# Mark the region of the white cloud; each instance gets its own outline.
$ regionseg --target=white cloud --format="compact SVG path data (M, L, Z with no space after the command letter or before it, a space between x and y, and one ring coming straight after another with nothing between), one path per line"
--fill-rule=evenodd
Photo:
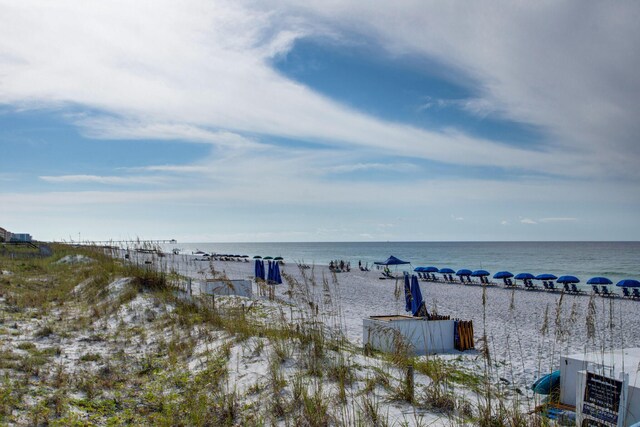
M567 217L553 217L551 218L541 218L537 221L544 223L555 222L573 222L578 220L577 218Z
M401 7L393 3L371 5L367 2L310 0L300 6L309 16L318 17L342 27L376 35L376 39L400 58L420 54L435 58L452 67L453 72L465 73L476 79L479 97L468 105L468 109L480 113L494 111L513 120L538 126L549 134L557 155L573 160L572 165L588 160L591 173L609 174L620 173L638 177L636 164L640 155L637 139L640 129L637 113L640 109L640 81L636 71L640 66L640 54L636 46L640 36L640 28L637 24L640 8L640 3L624 1L613 5L592 1L575 0L562 2L509 3L488 1L479 1L472 4L462 1L405 1ZM298 5L297 1L282 1L275 4Z
M512 166L569 175L592 173L600 162L585 153L564 151L530 151L468 136L454 129L433 132L373 118L341 105L281 76L272 69L269 61L290 49L293 40L306 35L329 34L336 36L344 27L369 34L394 51L433 55L477 77L485 92L483 98L470 101L468 109L484 110L489 105L500 105L503 112L513 110L518 119L551 125L529 111L529 93L516 90L539 80L537 75L517 72L535 56L524 52L520 44L514 52L503 45L508 23L526 20L527 9L508 8L503 14L486 4L476 10L465 5L453 17L449 11L459 9L430 4L427 10L416 4L375 8L352 2L301 6L280 1L262 3L194 0L179 4L165 0L150 4L119 1L103 3L69 0L54 3L33 0L21 2L4 2L0 23L0 103L27 106L81 105L97 111L92 117L75 119L89 136L104 138L153 138L180 139L232 146L251 146L257 143L243 135L260 134L299 139L317 143L346 144L371 150L459 164ZM485 24L476 22L482 15L497 22L485 36ZM478 53L488 50L496 62L494 71ZM403 25L388 25L388 16L403 20ZM548 110L548 104L535 105L535 111ZM519 86L513 81L516 76L526 81ZM571 157L576 167L564 168ZM504 69L508 65L518 66L515 71ZM535 93L538 104L545 100ZM496 37L495 30L506 30Z
M344 173L375 170L384 171L395 171L399 173L406 173L414 171L417 169L416 165L409 163L351 163L349 164L343 164L329 167L324 170L329 173Z
M86 175L61 175L59 176L40 176L39 178L44 181L51 183L87 183L104 184L119 185L142 184L147 184L149 185L163 183L163 179L156 177L126 176L108 176Z
M509 225L509 221L505 220L503 220L499 223L502 225Z
M153 165L149 166L130 168L125 169L138 171L161 172L184 173L203 173L208 171L210 169L206 166L200 165Z
M520 223L525 224L537 224L537 222L532 219L528 218L522 218L521 220L520 218Z

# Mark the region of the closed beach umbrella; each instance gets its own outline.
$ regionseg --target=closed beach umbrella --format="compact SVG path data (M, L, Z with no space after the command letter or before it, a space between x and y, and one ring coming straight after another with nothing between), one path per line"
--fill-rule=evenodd
M556 280L557 278L558 277L554 275L549 273L542 273L544 274L540 274L535 277L536 280Z
M461 269L454 273L458 276L470 276L472 273L472 271L467 269Z
M282 284L282 280L280 272L279 264L276 262L274 262L273 270L274 270L273 276L273 281L277 284Z
M267 272L267 282L272 282L273 280L273 269L272 262L270 261L268 261Z
M476 277L480 277L489 276L490 274L488 271L484 270L476 270L471 273L471 276Z
M412 298L411 303L411 309L414 316L417 315L420 308L423 303L423 299L418 281L417 276L413 275L411 277L411 294Z
M514 276L511 272L507 271L501 271L494 274L493 278L498 279L502 279L511 278Z
M535 278L535 277L533 274L529 273L520 273L515 276L516 281L517 280L531 280Z
M640 281L633 279L626 279L619 281L616 285L616 286L623 287L640 287Z
M611 280L605 277L593 277L587 281L587 284L594 285L608 285L613 284Z
M260 277L260 260L257 260L256 258L254 269L256 279Z
M412 300L410 282L408 274L404 274L404 282L405 304L405 311L411 311L412 307L411 298Z
M453 269L449 268L442 268L438 270L439 273L444 274L453 274L456 272Z
M264 261L260 260L256 260L256 277L258 277L263 280L265 279L264 270Z
M569 275L564 275L566 276L562 276L556 280L558 281L556 282L564 284L567 283L579 283L580 281L577 277Z

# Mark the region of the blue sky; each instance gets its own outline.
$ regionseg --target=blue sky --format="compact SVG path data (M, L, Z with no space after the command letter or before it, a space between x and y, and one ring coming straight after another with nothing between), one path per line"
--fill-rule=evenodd
M585 240L638 240L639 185L640 80L637 76L640 6L634 2L540 2L529 5L490 2L420 1L397 5L352 1L330 2L250 1L160 1L149 4L64 0L57 3L0 1L0 226L44 240L147 238L175 239L186 241Z

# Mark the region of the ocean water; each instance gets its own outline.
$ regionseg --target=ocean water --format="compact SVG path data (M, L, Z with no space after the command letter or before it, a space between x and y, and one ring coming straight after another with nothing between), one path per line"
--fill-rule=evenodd
M208 253L271 256L282 256L286 262L303 262L307 264L326 265L332 260L344 260L356 268L359 260L364 265L383 260L392 255L409 262L412 266L398 266L398 270L409 270L418 266L448 267L457 270L462 268L488 270L491 274L505 269L513 273L529 272L535 275L542 273L551 273L559 276L568 274L577 276L584 287L588 279L595 276L606 276L614 282L628 278L640 280L640 242L335 242L312 242L308 243L178 243L174 245L164 245L167 251L177 247L183 254L201 250Z

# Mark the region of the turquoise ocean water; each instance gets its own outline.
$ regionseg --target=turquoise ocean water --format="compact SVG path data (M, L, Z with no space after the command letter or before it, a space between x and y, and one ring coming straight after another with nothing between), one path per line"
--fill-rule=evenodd
M287 262L303 262L307 264L326 265L332 260L342 260L351 262L351 266L357 268L358 262L371 265L374 261L385 260L390 254L412 263L411 267L424 266L449 267L457 270L462 268L488 270L492 274L501 270L507 270L513 273L528 272L535 274L552 273L558 276L568 274L577 276L584 286L589 278L596 276L606 276L615 283L622 279L630 278L640 280L640 242L338 242L334 243L324 242L289 243L180 243L164 246L167 251L178 247L184 254L199 250L209 253L270 256L282 256Z

